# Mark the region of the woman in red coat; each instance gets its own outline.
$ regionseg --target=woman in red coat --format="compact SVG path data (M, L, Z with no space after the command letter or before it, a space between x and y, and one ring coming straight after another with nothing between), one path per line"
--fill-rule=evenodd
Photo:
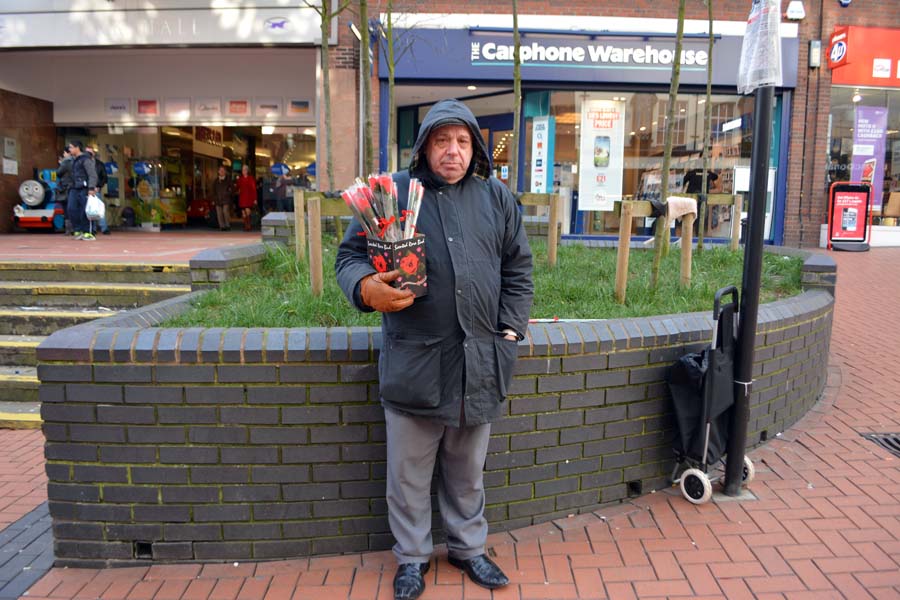
M251 222L250 217L252 208L257 204L257 191L255 178L250 176L248 167L246 164L242 166L241 175L236 181L236 185L239 195L239 206L243 218L244 230L248 232L251 228Z

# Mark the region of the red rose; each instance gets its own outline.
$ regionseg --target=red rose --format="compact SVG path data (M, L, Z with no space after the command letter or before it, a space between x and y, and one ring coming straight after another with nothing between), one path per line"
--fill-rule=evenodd
M413 253L408 253L404 258L400 260L400 266L402 270L406 273L410 275L414 275L418 268L419 262L419 258Z
M381 273L386 272L388 268L387 263L383 256L379 255L375 255L372 259L372 263L374 267L377 271Z

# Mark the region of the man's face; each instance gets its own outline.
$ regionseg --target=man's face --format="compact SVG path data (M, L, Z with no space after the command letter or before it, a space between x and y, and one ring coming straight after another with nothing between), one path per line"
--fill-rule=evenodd
M71 143L68 147L69 152L71 156L76 157L77 157L81 154L81 150L76 146L72 144Z
M467 126L454 124L442 126L431 132L426 143L426 156L430 169L450 184L460 181L465 175L469 167L473 154L473 142L471 133Z
M219 167L218 170L218 174L219 178L224 178L226 173L225 168L223 167Z

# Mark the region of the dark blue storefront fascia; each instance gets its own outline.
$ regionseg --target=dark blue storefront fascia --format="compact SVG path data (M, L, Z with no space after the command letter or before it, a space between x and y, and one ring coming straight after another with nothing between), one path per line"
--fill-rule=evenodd
M613 59L615 49L623 50L617 57L625 58L624 50L629 49L632 60L636 52L650 48L658 52L673 51L675 43L675 34L652 32L595 32L522 30L522 45L580 50L583 61L558 62L540 61L522 63L523 93L566 89L624 91L654 91L668 87L671 75L671 64L640 64L621 62L602 62L602 58ZM395 29L395 84L400 85L457 85L461 83L512 84L512 60L483 60L482 54L477 54L474 45L483 50L488 43L494 48L512 46L512 30L470 28L466 29ZM777 169L772 234L766 243L778 245L783 244L784 212L787 182L786 171L781 165L787 165L791 114L791 91L797 84L799 64L799 38L783 36L781 49L783 84L778 91L782 113L780 142L776 165ZM742 43L742 37L716 35L712 57L714 93L735 94ZM687 34L682 51L692 53L694 64L682 65L680 89L686 93L704 93L707 76L705 62L698 64L697 55L708 48L708 38L701 34ZM382 102L379 110L380 170L387 170L389 103ZM388 98L386 52L379 52L380 98ZM525 137L519 136L519 173L525 170ZM525 132L524 110L520 129Z

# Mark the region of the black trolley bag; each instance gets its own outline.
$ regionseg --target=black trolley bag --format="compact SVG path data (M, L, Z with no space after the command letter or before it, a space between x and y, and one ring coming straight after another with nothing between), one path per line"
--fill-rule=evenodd
M734 403L734 391L735 315L738 309L738 291L733 285L718 289L714 298L712 342L701 351L683 356L671 366L668 376L668 384L672 397L678 432L673 448L677 462L671 478L674 484L680 484L682 493L688 501L699 505L706 502L712 497L712 483L708 474L709 466L722 461L727 447L732 407ZM743 472L743 483L749 483L753 475L753 465L745 456ZM722 298L730 294L732 300L722 304ZM682 476L675 478L680 470Z

